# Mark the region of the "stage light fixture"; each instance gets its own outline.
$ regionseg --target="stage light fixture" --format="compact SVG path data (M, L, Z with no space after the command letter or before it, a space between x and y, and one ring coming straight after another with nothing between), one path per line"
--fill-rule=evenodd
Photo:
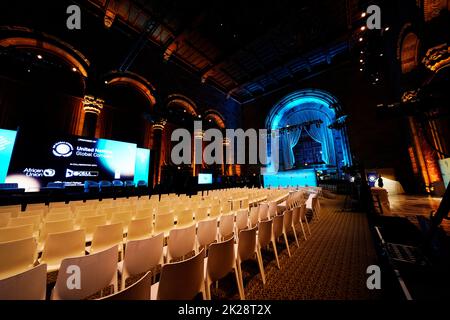
M77 72L77 68L73 67L72 70L73 72Z
M366 29L365 25L364 27L363 25L360 29L361 31L365 31Z
M364 40L361 36L359 39L359 42L362 42Z
M386 27L385 30L386 32L389 31L390 27Z
M363 12L361 15L362 19L363 18L366 16L366 12Z
M38 54L37 57L40 61L43 57L41 56L43 55Z

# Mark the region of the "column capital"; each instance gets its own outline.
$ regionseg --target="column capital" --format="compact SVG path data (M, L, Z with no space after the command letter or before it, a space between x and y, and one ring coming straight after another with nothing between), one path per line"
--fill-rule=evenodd
M167 122L167 120L165 119L161 119L156 121L155 122L153 125L153 130L161 130L161 132L164 128Z
M95 97L90 95L85 95L83 100L82 102L85 113L93 113L97 115L99 115L100 114L104 104L104 100Z

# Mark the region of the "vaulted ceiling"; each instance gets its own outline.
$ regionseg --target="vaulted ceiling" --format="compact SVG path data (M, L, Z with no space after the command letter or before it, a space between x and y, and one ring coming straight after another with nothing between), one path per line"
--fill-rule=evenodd
M162 50L161 59L178 63L182 65L198 77L199 81L212 85L242 103L247 102L297 79L305 78L331 65L349 53L352 25L359 17L363 3L368 1L348 0L300 0L252 1L238 0L216 1L152 0L88 0L87 2L104 20L106 25L113 23L129 29L138 35L135 46L131 48L129 58L124 61L122 68L126 70L133 61L133 55L139 54L139 49L151 42Z

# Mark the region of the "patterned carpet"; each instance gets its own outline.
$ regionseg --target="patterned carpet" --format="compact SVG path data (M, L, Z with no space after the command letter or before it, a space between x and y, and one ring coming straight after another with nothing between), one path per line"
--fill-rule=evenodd
M339 212L343 204L343 198L325 199L321 201L322 211L320 220L313 221L310 226L312 234L306 241L299 237L300 245L298 249L292 234L288 237L292 256L290 259L283 241L277 245L280 260L281 270L277 269L275 258L272 250L262 250L267 285L263 286L256 261L243 262L244 283L247 300L332 300L381 299L381 292L368 290L366 286L366 269L369 265L377 264L376 254L365 214L350 212ZM238 299L237 289L233 274L220 281L219 289L212 288L213 299Z

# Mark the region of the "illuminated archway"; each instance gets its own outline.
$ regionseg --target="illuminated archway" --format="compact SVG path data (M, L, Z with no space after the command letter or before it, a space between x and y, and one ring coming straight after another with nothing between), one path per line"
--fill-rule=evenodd
M215 110L210 109L205 112L206 115L205 118L206 121L210 121L214 122L217 126L217 127L221 129L225 129L226 127L225 122L223 117L219 112Z
M280 145L281 157L284 169L291 169L295 161L292 150L297 143L301 133L306 131L313 139L321 143L322 147L323 161L325 165L339 167L351 165L351 157L347 134L344 123L345 117L342 113L341 106L335 97L326 91L314 89L305 89L296 91L282 98L271 110L266 119L266 128L270 130L278 130L280 133ZM293 135L298 135L293 138Z
M415 33L409 32L402 40L401 44L400 55L401 68L403 74L410 72L415 69L418 65L419 61L419 51L420 41Z
M113 86L120 85L129 86L135 89L145 96L149 102L150 108L155 105L156 101L154 94L155 88L151 84L151 83L144 78L137 74L130 72L124 72L114 71L109 73L105 77L106 85L110 87Z
M172 94L168 96L167 101L167 108L181 107L182 108L191 115L194 116L198 116L198 110L196 105L192 100L185 96L180 94Z

